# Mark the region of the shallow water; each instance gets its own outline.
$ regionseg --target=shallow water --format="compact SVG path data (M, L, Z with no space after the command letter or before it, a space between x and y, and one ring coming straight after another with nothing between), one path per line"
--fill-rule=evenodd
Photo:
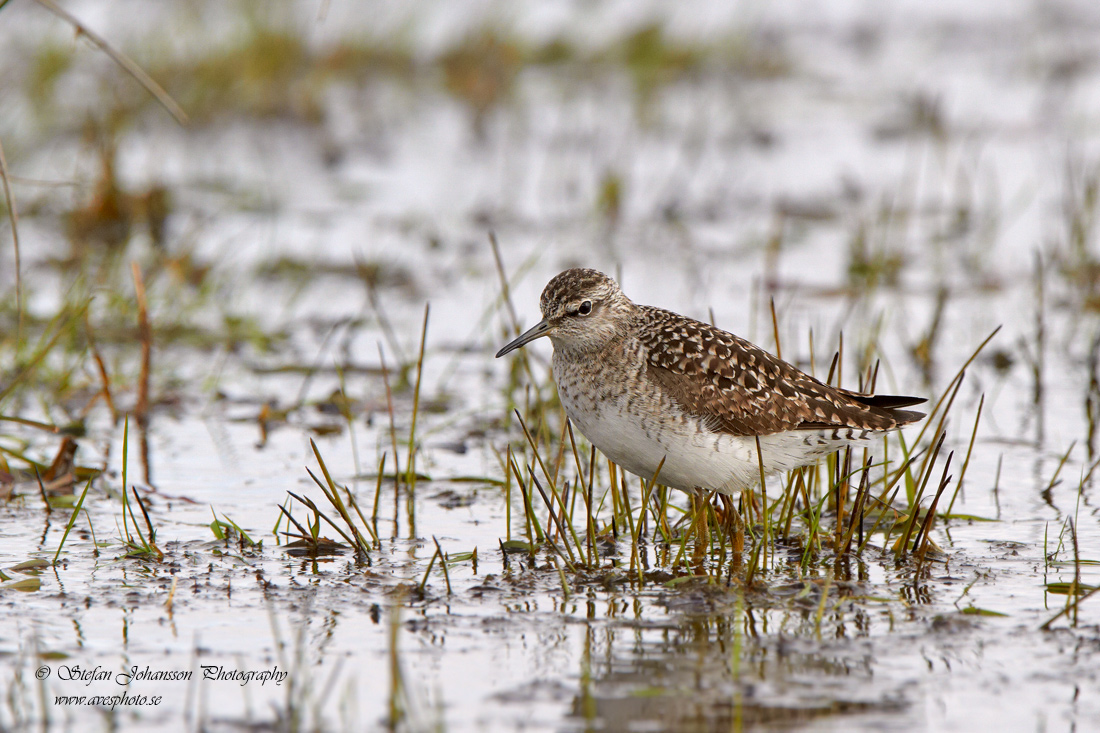
M384 77L327 89L321 123L232 117L183 131L153 110L118 136L119 179L134 191L160 181L174 193L167 248L212 263L213 297L202 298L165 276L148 292L155 331L183 322L217 329L227 316L248 316L262 332L286 334L276 347L157 341L153 393L171 398L152 412L146 479L136 425L129 424L128 482L140 486L165 560L126 559L120 542L123 426L95 408L78 453L82 465L105 466L56 566L25 573L9 569L31 558L53 559L69 513L46 514L33 485L0 507L0 567L13 581L38 576L37 591L0 585L0 725L67 728L190 729L386 727L396 658L407 730L591 730L1087 730L1099 717L1100 600L1083 601L1076 627L1065 617L1040 629L1066 602L1044 585L1074 578L1067 519L1073 518L1084 584L1098 585L1100 552L1085 404L1098 318L1070 273L1068 189L1095 174L1098 13L1089 4L917 4L885 10L826 2L799 12L758 8L714 16L702 4L675 11L601 2L576 15L520 5L500 21L492 4L461 20L443 2L379 7L375 26L334 4L325 16L279 6L314 44L402 27L416 53L426 58L492 20L531 40L564 35L593 48L651 20L668 22L669 37L736 47L746 36L786 61L774 75L734 72L714 59L640 103L630 73L614 66L587 75L546 65L522 69L511 98L489 114L480 138L463 103L432 84ZM633 299L713 321L771 348L774 298L784 356L809 367L811 329L819 375L844 331L847 385L865 343L881 355L880 391L938 395L986 335L1003 328L968 372L946 431L957 477L982 395L985 406L955 513L996 521L938 520L931 537L947 555L924 576L872 546L846 567L799 569L797 552L750 587L652 575L640 589L628 575L630 543L621 541L601 575L562 575L550 554L502 556L499 541L524 537L523 504L513 493L508 527L499 451L520 436L508 426L508 363L491 355L507 337L488 231L498 238L520 322L534 323L541 286L561 268L578 262L616 273ZM322 500L305 469L317 470L311 436L336 480L370 503L380 454L393 451L379 343L391 369L415 359L425 304L430 304L416 468L423 473L411 505L383 480L378 527L383 546L362 566L348 554L313 559L291 556L273 533L288 491ZM97 159L74 131L79 110L104 103L80 93L60 105L58 133L35 129L25 104L0 117L0 133L16 176L94 182ZM57 189L17 184L31 312L50 315L65 298L71 276L45 263L66 253ZM70 10L124 46L148 28L123 3L75 3ZM898 257L897 283L862 289L849 276L852 243L862 234L870 251ZM137 344L106 346L124 409L133 406ZM71 30L18 5L0 13L8 38L22 21L71 44ZM948 292L927 376L909 353L929 327L940 288ZM103 706L54 702L54 696L120 694L160 696L158 704ZM213 539L214 513L264 542L258 551ZM56 440L5 422L5 448L21 438L48 464ZM0 45L0 66L14 76L39 39ZM478 551L442 576L437 562L420 594L435 540L447 554ZM356 404L352 429L322 402L341 387ZM288 407L307 402L261 439L260 406ZM407 388L394 394L396 433L408 436L413 398ZM379 266L378 308L351 269L359 262ZM283 257L303 260L306 271L264 279L256 270ZM600 188L613 178L622 189L616 214L600 213ZM21 417L61 421L62 409L26 399ZM139 672L193 672L191 681L118 678L136 665ZM273 679L202 679L215 671L273 672ZM181 22L183 45L202 50L201 25ZM1 247L0 287L13 287L11 250ZM156 258L139 234L127 255L146 263ZM549 343L531 346L537 371L549 360ZM99 666L111 679L66 680ZM1095 233L1087 230L1085 250L1096 259Z

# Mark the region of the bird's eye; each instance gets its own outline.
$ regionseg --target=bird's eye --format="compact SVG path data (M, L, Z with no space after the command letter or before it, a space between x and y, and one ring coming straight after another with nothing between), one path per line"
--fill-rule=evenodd
M592 311L592 302L588 300L584 300L578 307L576 311L577 314L583 316L589 315Z

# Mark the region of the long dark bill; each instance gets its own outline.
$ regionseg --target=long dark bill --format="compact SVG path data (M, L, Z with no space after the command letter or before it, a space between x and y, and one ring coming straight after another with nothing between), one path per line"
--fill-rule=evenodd
M550 331L550 324L544 319L499 350L496 354L496 358L502 357L512 351L521 347L534 340L547 335Z

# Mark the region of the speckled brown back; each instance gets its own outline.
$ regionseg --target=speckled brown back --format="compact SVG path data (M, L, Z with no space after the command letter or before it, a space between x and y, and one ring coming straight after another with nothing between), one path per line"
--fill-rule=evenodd
M646 355L648 376L686 411L704 419L713 430L741 436L766 435L791 430L843 427L877 431L890 430L920 419L924 413L896 409L925 401L919 398L863 395L831 387L743 339L713 326L658 308L640 306L641 322L635 333Z

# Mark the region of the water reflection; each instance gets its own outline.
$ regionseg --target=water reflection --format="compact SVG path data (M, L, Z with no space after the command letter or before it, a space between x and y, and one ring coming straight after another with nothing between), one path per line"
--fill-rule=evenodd
M588 623L584 631L579 690L572 703L572 714L585 730L709 730L769 723L795 723L816 717L878 710L896 712L908 706L908 700L898 682L875 679L878 650L869 637L874 622L868 610L839 603L819 623L810 609L753 609L739 592L708 597L713 611L673 617L660 623Z

